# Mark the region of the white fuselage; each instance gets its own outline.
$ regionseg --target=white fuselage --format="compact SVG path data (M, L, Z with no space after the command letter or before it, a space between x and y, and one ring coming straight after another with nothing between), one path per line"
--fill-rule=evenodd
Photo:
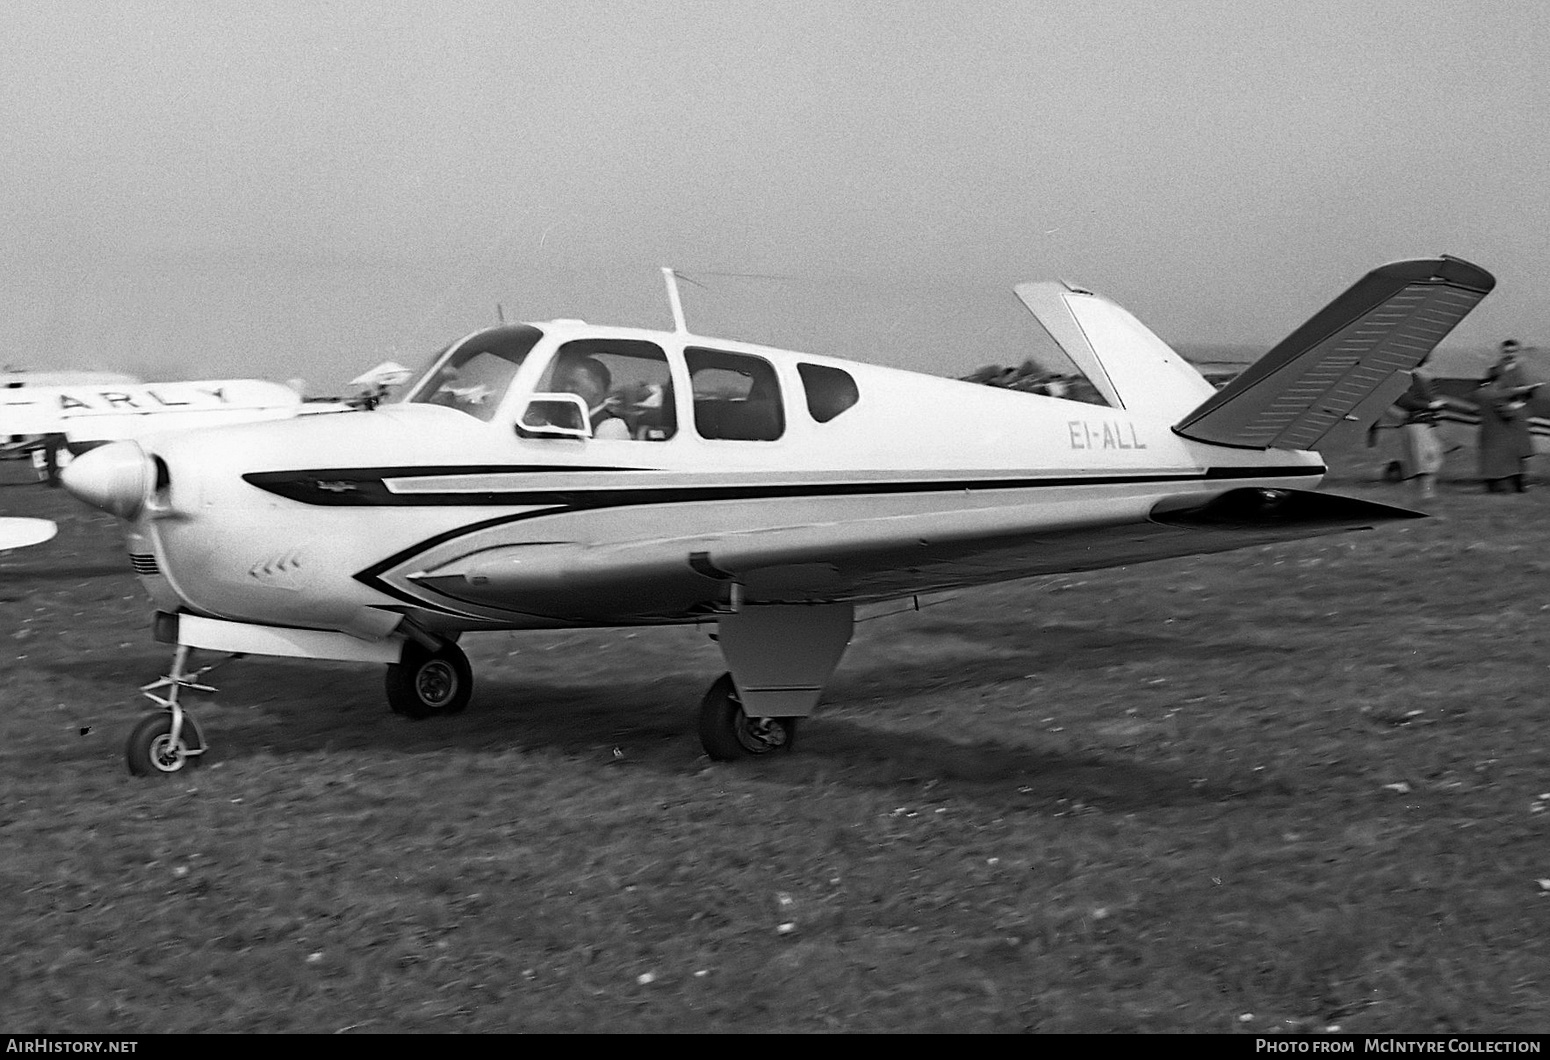
M725 604L724 572L750 534L792 542L790 563L763 554L737 579L786 601L819 598L827 574L803 563L802 538L872 534L857 547L900 550L948 526L1029 528L1029 511L1050 531L1142 521L1160 500L1211 497L1240 486L1315 487L1325 469L1315 453L1224 448L1190 441L1172 433L1183 398L1121 409L684 334L555 322L535 326L541 334L500 393L480 394L477 414L431 402L424 380L405 402L367 411L154 436L144 445L164 466L165 487L130 526L130 551L159 609L268 625L340 630L378 637L405 613L430 630L690 622ZM543 436L517 430L532 395L554 388L546 372L560 347L575 342L650 344L661 350L672 379L658 393L677 425L664 439ZM708 349L767 363L778 386L779 436L743 440L703 437L686 350ZM849 594L858 601L1046 572L1034 547L1025 568L976 569L955 558ZM817 368L827 384L848 375L855 391L837 414L814 394Z

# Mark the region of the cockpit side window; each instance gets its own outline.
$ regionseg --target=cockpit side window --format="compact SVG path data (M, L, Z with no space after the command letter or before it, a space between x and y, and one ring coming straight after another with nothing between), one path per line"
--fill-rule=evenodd
M828 422L855 405L860 397L858 388L851 374L841 369L802 362L798 364L798 372L803 384L809 413L818 424Z
M479 332L448 348L414 386L405 393L404 402L432 404L453 408L487 422L491 420L523 360L542 335L537 329L524 325L515 325Z
M568 393L580 396L589 408L594 439L665 441L677 434L677 417L671 372L664 352L655 344L639 340L607 339L581 339L563 344L547 368L537 390L544 393Z
M696 430L702 438L747 441L773 441L783 436L785 421L779 384L773 365L761 358L690 346L684 351L691 380Z

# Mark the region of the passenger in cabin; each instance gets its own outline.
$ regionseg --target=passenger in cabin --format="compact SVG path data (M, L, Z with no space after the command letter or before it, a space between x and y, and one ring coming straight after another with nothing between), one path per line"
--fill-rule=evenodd
M631 435L628 425L615 411L619 400L611 394L611 373L601 361L591 357L584 357L564 366L558 375L560 391L576 394L587 404L592 425L593 436L602 439L629 439Z
M1520 343L1510 338L1501 343L1499 357L1476 392L1480 410L1480 428L1478 454L1481 475L1490 492L1525 491L1525 461L1534 451L1526 404L1538 386L1529 382L1519 361Z

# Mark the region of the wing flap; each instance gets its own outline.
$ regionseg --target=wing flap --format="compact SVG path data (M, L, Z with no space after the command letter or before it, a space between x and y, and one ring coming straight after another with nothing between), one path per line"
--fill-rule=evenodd
M1445 257L1392 263L1369 273L1234 380L1184 418L1173 429L1183 437L1214 444L1257 449L1310 449L1335 427L1348 421L1372 393L1390 383L1396 373L1413 370L1495 285L1492 275L1460 259Z

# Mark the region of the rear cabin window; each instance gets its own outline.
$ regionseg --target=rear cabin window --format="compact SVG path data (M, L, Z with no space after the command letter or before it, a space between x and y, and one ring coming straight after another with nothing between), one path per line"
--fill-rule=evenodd
M847 372L837 368L799 362L798 371L805 390L808 411L817 423L826 423L855 405L859 399L859 392L853 377Z
M669 366L663 351L653 343L636 340L586 339L565 343L558 351L538 387L539 392L577 393L589 405L594 437L602 439L649 441L664 441L676 435L677 425L674 393Z
M695 429L702 438L715 440L774 441L784 433L784 416L780 390L774 367L761 358L690 346L684 351L692 386Z

